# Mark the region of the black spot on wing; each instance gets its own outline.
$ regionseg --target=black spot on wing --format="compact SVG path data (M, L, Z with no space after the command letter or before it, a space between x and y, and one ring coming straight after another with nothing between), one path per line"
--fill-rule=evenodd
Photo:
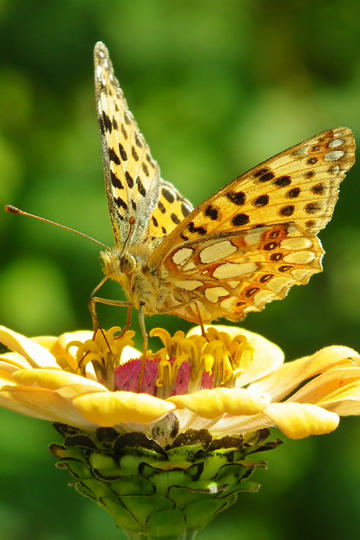
M146 196L146 190L139 176L138 176L136 180L137 185L139 193L144 197Z
M109 132L110 134L111 132L113 127L110 119L104 110L102 113L102 118L104 129L104 130Z
M279 187L283 187L287 186L291 183L291 179L290 176L281 176L274 181L274 184L278 186Z
M191 210L191 208L189 208L189 206L184 203L182 203L181 208L182 213L184 217L185 217L190 214Z
M136 161L140 160L139 159L139 157L133 145L131 148L131 152L133 157L135 160Z
M119 149L120 155L122 160L127 160L127 154L122 144L120 142L119 144Z
M164 206L160 200L158 203L158 207L160 211L160 212L164 214L166 211L165 207Z
M129 188L133 188L134 184L133 178L132 177L128 171L126 171L125 176L127 183L129 187Z
M299 195L301 191L299 187L291 189L290 189L287 194L287 197L290 198L297 198Z
M283 216L289 217L290 216L294 213L295 207L292 205L287 205L280 209L280 214Z
M226 196L233 204L238 205L242 205L245 203L245 199L246 199L245 193L240 191L241 192L228 192L226 195Z
M118 156L114 150L113 148L109 148L108 151L109 159L114 163L117 165L120 165L120 160Z
M321 207L318 203L314 202L312 203L308 203L305 207L305 209L306 213L311 214L318 212L321 208Z
M122 134L126 140L127 138L128 140L128 135L122 123L121 126L121 130Z
M241 226L247 224L249 221L249 216L245 214L236 214L232 219L232 224L235 226Z
M180 219L175 215L177 214L172 213L170 217L171 217L171 219L175 224L179 224L180 223Z
M323 194L324 190L325 189L323 184L321 183L318 184L312 187L312 192L315 194L319 195Z
M266 206L269 202L269 195L268 197L267 193L256 198L253 204L255 205L253 206L259 207Z
M173 193L167 187L163 187L162 190L162 194L166 200L170 203L173 203L175 199L175 197Z
M190 222L188 226L188 230L192 233L197 233L202 236L206 234L206 229L202 227L195 227L194 223L192 222Z
M218 210L210 205L205 209L205 215L214 221L218 219Z
M256 178L257 178L268 172L268 169L264 168L262 169L261 169L255 172L253 176Z
M274 178L275 175L271 172L267 172L267 173L261 175L258 180L260 181L258 182L266 182Z
M111 182L114 187L119 189L123 189L123 186L121 182L114 172L111 170L110 169Z
M123 208L125 210L129 209L126 203L121 197L118 197L114 199L115 204L119 207L117 208Z
M143 161L142 166L142 168L144 172L147 177L149 176L149 170L146 164Z

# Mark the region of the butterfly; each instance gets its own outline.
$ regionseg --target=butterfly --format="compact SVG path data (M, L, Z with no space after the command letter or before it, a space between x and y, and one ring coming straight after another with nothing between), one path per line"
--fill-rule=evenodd
M194 323L209 323L219 318L241 321L247 313L262 310L268 302L284 298L291 286L306 284L312 275L322 271L321 260L324 252L317 234L331 219L338 196L338 186L354 162L355 143L350 128L338 128L326 131L275 156L238 177L196 208L171 184L161 178L158 164L152 157L148 146L129 108L114 72L107 48L99 41L94 48L97 115L100 127L106 192L116 247L101 252L105 276L92 295L92 306L97 302L134 307L139 311L140 326L145 339L146 335L144 316L165 313L172 314ZM123 287L128 302L107 300L95 296L107 278L114 280Z

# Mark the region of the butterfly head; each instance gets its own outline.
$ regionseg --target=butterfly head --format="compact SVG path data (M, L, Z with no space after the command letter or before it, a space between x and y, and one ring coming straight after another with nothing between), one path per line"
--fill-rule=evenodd
M99 253L103 263L103 268L105 275L115 275L119 276L121 275L128 276L132 274L137 266L136 259L133 255L127 252L122 252L119 254L118 250L114 249L108 249Z

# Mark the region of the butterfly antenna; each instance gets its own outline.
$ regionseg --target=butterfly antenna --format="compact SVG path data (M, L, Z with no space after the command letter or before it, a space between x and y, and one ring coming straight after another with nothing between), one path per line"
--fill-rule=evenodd
M102 247L102 248L109 249L106 245L99 241L83 233L72 228L47 219L27 212L19 209L17 207L10 205L5 205L5 211L9 213L24 216L29 217L34 219L54 226L61 229L74 233L79 236L84 238Z
M124 255L126 248L132 233L133 227L135 223L135 219L132 215L132 217L130 217L128 221L129 223L129 230L121 251L120 258Z

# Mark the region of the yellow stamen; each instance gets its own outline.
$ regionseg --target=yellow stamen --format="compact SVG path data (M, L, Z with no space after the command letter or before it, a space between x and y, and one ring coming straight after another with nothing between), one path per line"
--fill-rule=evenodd
M97 378L111 390L114 388L114 371L116 367L120 365L122 351L126 345L133 345L133 340L134 332L129 330L121 334L121 327L113 327L106 331L98 332L90 339L84 342L74 341L67 344L66 348L67 352L71 347L77 347L76 355L77 367L76 371L86 377L86 368L88 364L92 364Z

